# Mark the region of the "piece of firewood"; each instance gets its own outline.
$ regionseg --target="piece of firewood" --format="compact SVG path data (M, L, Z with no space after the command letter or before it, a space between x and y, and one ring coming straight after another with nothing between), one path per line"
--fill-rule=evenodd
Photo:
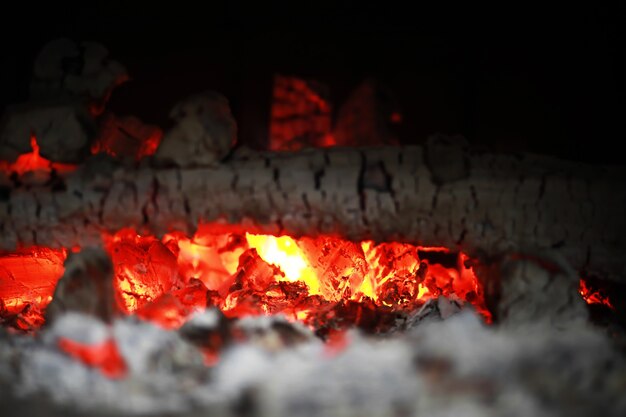
M169 167L113 168L90 162L66 179L63 187L14 188L0 203L0 247L10 249L17 244L63 246L82 245L99 242L102 231L113 232L124 227L133 227L159 234L175 228L192 234L199 222L222 220L257 227L259 231L299 235L337 234L352 240L389 240L459 249L484 258L501 252L550 249L563 256L577 271L626 282L626 263L622 260L626 249L626 170L622 167L598 167L532 155L503 155L477 152L462 148L457 159L464 164L448 182L448 176L439 174L437 153L427 152L419 146L399 147L314 149L297 153L262 153L208 167L185 168Z

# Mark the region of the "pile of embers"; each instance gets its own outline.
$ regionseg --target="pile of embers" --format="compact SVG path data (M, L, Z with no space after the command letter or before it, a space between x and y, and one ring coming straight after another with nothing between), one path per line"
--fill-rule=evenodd
M552 259L509 254L486 266L460 252L396 242L351 241L332 235L309 237L274 236L232 225L202 224L193 235L173 231L159 237L127 228L102 234L101 246L56 248L28 245L0 255L0 407L13 415L215 414L241 416L393 415L626 415L626 365L614 327L595 327L589 321L586 303L614 311L616 302L591 280L584 280ZM215 163L231 153L237 130L224 97L214 94L193 97L172 110L177 126L163 134L159 128L109 114L103 109L112 89L127 78L124 70L100 45L62 40L47 46L37 60L31 90L36 102L12 110L0 130L1 158L0 183L2 187L58 186L57 179L71 172L86 154L104 154L132 164L151 154L162 163L207 165ZM332 135L328 132L330 109L305 84L280 78L276 93L289 109L293 84L315 105L315 116L297 115L298 127L324 116L315 134L289 142L294 149L310 142L326 146L350 136L351 105ZM292 130L289 117L275 107L274 139L281 141ZM366 85L349 104L375 95ZM66 57L83 63L66 73ZM212 126L211 136L201 128L200 118ZM58 132L72 132L69 139Z

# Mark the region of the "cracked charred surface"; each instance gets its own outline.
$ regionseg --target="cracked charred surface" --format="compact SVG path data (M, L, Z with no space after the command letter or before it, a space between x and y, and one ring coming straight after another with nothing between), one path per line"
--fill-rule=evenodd
M99 244L103 232L129 227L160 234L173 229L192 232L199 222L224 221L248 225L264 233L286 233L294 236L336 233L354 241L366 239L404 241L414 244L458 248L473 256L482 257L513 251L548 251L561 254L577 271L626 282L626 267L621 256L626 252L626 170L622 167L596 167L531 155L501 155L463 151L464 176L457 175L447 182L433 176L437 158L426 158L424 148L415 147L341 148L308 150L295 153L260 153L232 159L217 166L192 168L162 167L123 168L94 159L66 178L62 185L11 189L0 203L0 247L8 250L19 245L65 246Z
M480 266L477 273L483 280L485 287L486 301L496 320L504 326L519 328L541 322L548 323L555 329L576 328L584 325L588 319L588 312L585 301L578 294L580 277L568 264L557 256L547 256L542 253L533 254L529 253L521 254L507 253L500 259L486 267Z

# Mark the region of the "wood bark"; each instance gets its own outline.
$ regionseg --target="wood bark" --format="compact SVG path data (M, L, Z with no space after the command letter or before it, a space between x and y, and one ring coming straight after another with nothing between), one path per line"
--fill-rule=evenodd
M626 252L626 169L622 167L598 167L532 155L501 155L477 152L451 144L447 152L420 147L336 148L310 150L293 153L262 153L233 158L216 166L194 167L154 167L147 163L135 168L115 167L96 158L54 186L18 187L10 189L0 201L0 248L11 249L17 245L86 246L99 244L102 233L130 227L159 234L175 229L192 233L200 222L222 221L247 225L268 233L287 233L294 236L332 233L354 240L391 240L431 246L444 246L484 257L515 251L544 251L563 256L578 272L626 282L626 268L623 256Z

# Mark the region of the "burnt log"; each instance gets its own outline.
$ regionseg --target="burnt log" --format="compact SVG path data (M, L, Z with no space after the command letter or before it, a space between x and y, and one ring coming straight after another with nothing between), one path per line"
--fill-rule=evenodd
M436 154L417 146L399 147L313 149L294 153L261 153L232 158L218 165L192 168L143 166L132 168L87 162L78 171L66 178L63 186L47 187L13 188L0 203L0 247L6 249L21 245L71 246L99 243L102 233L130 227L159 234L174 229L192 233L200 222L220 221L254 227L258 232L300 235L337 234L353 240L400 241L421 245L450 247L484 259L507 252L550 251L564 257L578 272L626 282L626 263L622 260L626 249L626 170L622 167L599 167L528 154L508 155L479 152L459 147L457 157L464 167L451 176L442 175Z

